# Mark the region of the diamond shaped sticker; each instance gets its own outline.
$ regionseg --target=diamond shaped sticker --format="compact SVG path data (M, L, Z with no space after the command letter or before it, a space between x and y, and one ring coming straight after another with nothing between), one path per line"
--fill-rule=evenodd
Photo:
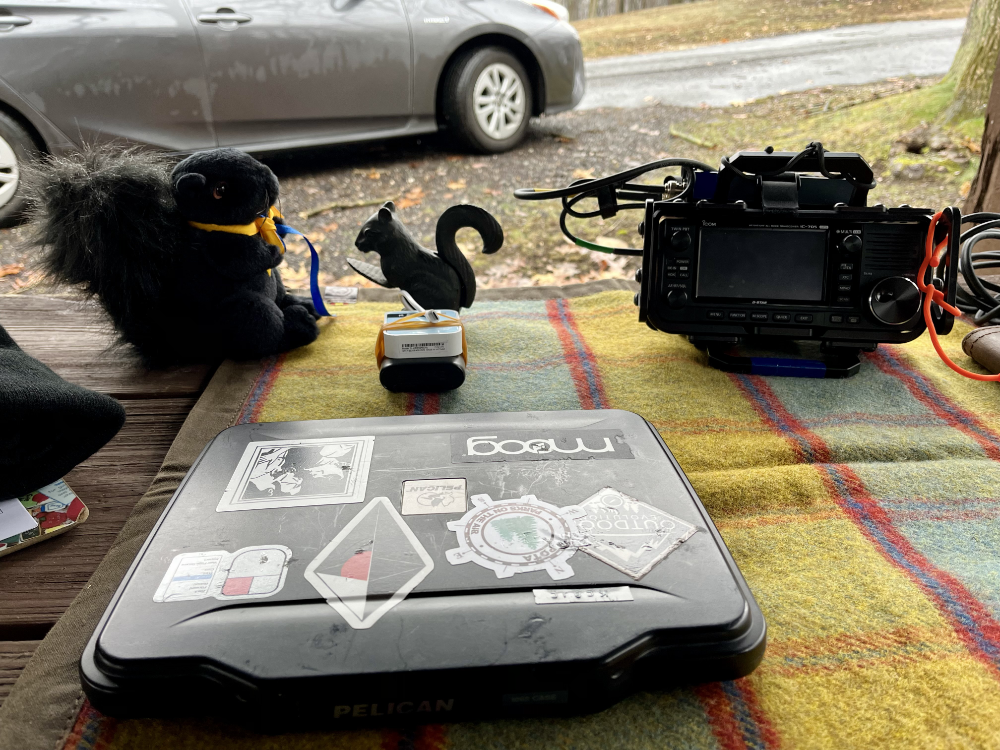
M387 497L378 497L369 502L305 569L305 578L354 629L367 629L406 597L434 568L432 559Z

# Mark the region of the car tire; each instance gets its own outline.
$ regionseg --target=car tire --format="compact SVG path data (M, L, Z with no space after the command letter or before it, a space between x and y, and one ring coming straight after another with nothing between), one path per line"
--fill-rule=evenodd
M0 110L0 228L11 226L22 218L26 205L25 191L22 180L24 164L38 155L38 149L30 134L16 121Z
M532 93L531 81L520 61L508 51L500 47L484 47L469 51L451 65L444 80L442 105L446 126L467 146L478 153L496 153L510 150L520 143L526 133L532 110Z

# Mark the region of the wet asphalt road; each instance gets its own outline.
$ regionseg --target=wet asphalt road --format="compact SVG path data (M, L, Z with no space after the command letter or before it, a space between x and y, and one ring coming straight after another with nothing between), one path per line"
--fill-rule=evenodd
M958 48L966 20L950 19L862 25L668 52L600 59L586 63L587 92L579 108L644 106L654 102L679 106L723 106L740 101L828 85L863 84L892 77L940 75L947 71Z

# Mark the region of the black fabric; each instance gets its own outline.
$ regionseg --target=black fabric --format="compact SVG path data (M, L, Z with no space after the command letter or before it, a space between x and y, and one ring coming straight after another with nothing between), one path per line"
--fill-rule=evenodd
M20 496L59 479L106 444L124 424L125 412L121 404L111 398L65 381L46 366L23 352L0 326L0 499Z

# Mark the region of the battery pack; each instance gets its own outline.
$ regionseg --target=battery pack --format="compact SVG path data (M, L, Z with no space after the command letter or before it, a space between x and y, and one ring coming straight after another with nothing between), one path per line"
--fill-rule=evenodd
M206 447L166 507L101 619L79 663L84 690L95 708L114 717L216 716L267 731L569 714L600 710L634 691L742 677L758 666L765 648L766 625L751 592L689 482L652 425L631 412L607 410L422 416L239 425L223 432Z
M422 310L417 312L403 311L386 313L377 344L376 351L380 382L387 390L394 392L442 392L456 389L465 382L467 357L463 325L456 310Z

